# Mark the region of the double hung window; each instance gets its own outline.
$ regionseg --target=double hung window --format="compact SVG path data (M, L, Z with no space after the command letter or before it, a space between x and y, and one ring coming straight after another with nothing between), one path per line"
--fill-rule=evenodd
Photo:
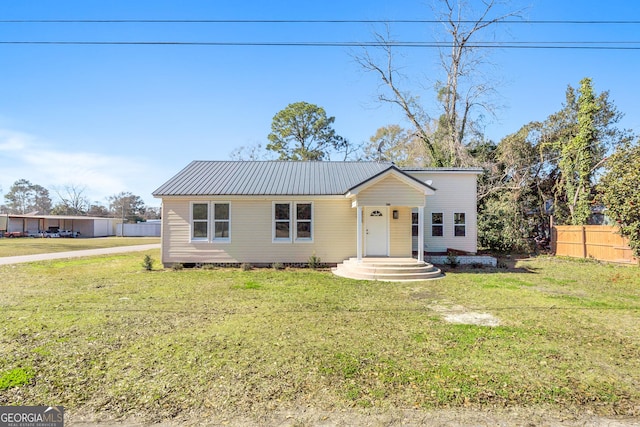
M208 240L209 234L208 235L209 225L209 203L192 203L192 217L191 236L192 240Z
M291 241L291 203L274 203L274 233L273 235L274 241Z
M296 203L296 240L312 240L312 203Z
M282 203L276 202L273 206L273 238L274 242L309 241L313 241L313 207L312 203Z
M443 212L437 213L431 213L431 235L434 237L442 237L444 234L443 230L444 226L443 221Z
M214 221L214 230L213 241L230 241L230 203L213 203Z
M454 236L458 237L462 237L466 236L466 222L465 213L454 213Z
M412 235L413 237L417 237L419 233L418 232L419 229L418 224L418 212L412 212Z
M191 241L219 241L226 242L230 241L231 228L230 221L230 203L206 202L193 202L191 205Z

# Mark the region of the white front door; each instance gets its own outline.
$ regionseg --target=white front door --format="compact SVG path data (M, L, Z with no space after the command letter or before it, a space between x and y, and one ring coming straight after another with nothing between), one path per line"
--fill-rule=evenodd
M384 207L377 208L365 208L365 256L388 256L388 209Z

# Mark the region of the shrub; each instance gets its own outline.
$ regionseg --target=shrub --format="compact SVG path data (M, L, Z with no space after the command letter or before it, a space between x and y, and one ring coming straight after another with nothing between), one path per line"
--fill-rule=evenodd
M308 261L308 267L312 269L316 269L320 267L321 265L321 260L319 257L318 258L314 252L309 258Z
M175 263L172 265L172 269L176 271L183 270L184 266L182 263Z
M495 252L507 253L513 251L524 251L528 250L530 244L527 238L532 232L532 228L527 219L520 211L518 206L511 197L511 193L505 193L497 195L486 200L479 206L478 217L478 243L480 247L488 249Z
M148 271L149 271L153 270L154 259L149 255L148 254L144 257L142 265L145 270Z
M272 268L275 270L283 270L285 268L283 264L279 262L274 262L276 263L272 263Z
M242 271L248 271L252 270L252 266L251 263L242 263L241 266L240 265Z
M447 260L446 264L453 268L455 268L460 264L459 260L457 256L454 252L450 251L447 256Z
M629 245L632 249L635 256L640 256L640 193L638 189L640 185L640 174L638 170L638 162L640 162L640 145L625 144L617 149L607 162L607 172L601 179L599 189L603 196L603 201L607 209L607 215L619 225L622 235L629 239Z

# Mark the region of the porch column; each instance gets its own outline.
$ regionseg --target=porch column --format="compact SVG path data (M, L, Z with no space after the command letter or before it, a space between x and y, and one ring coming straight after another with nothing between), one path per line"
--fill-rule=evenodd
M418 209L418 262L424 262L424 206L419 206Z
M363 250L362 245L363 230L362 217L362 206L357 206L357 259L358 263L362 261Z

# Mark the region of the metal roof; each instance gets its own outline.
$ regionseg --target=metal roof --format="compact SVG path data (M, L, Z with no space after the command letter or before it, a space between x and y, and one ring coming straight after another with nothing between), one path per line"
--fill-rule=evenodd
M118 220L118 218L108 217L83 216L79 215L42 215L35 213L31 214L0 214L0 216L6 216L10 218L33 219L61 220Z
M352 188L385 170L394 167L391 162L344 162L310 161L301 162L287 161L194 161L152 193L157 197L167 196L220 195L342 195Z
M481 168L463 167L405 167L400 169L406 172L427 172L446 173L450 172L465 173L481 174L485 171Z

